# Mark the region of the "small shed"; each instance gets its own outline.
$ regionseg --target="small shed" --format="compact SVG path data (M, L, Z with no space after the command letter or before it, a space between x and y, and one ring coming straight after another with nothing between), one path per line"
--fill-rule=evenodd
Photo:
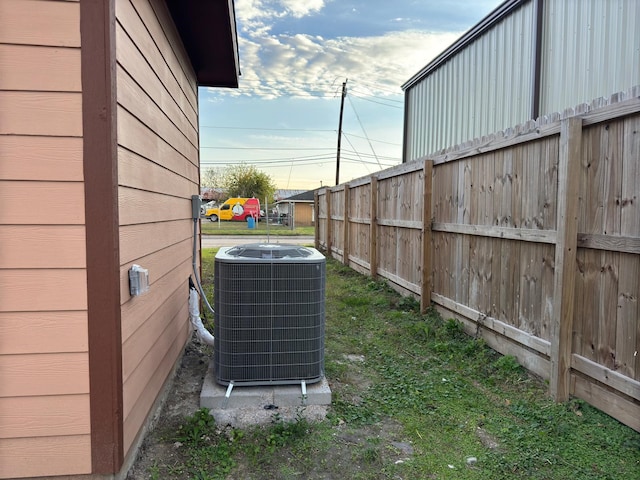
M1 0L0 7L0 343L0 478L52 477L61 478L123 478L171 381L191 332L188 316L188 281L192 271L194 224L190 197L199 194L199 86L238 87L239 65L233 0L117 0L87 1ZM149 270L149 292L140 296L130 294L128 272L134 263ZM46 198L39 208L33 210L32 198Z
M315 213L314 205L315 201L314 196L316 190L309 190L287 198L277 202L275 205L278 211L279 215L284 216L287 218L293 218L293 224L297 226L311 226L315 224L314 211Z

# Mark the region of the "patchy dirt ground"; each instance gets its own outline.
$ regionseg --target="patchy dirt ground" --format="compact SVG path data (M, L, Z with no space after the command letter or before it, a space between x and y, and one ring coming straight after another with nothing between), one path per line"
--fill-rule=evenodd
M270 454L268 461L257 467L244 451L234 456L235 465L225 478L234 480L289 478L321 479L368 478L391 478L386 475L379 477L370 471L402 463L414 455L414 448L411 443L402 437L402 427L391 419L357 428L339 424L331 428L324 448L309 457L294 458L287 449L277 449ZM186 418L193 415L199 408L199 396L211 354L209 347L203 346L194 338L187 347L174 381L171 391L142 444L135 463L129 472L126 480L212 478L222 478L218 476L194 477L181 467L185 460L180 442L176 442L174 435ZM346 356L342 361L352 366L350 379L365 388L369 383L357 379L358 364L362 363L363 358L356 356ZM218 425L218 434L231 436L231 429ZM332 390L341 390L343 385L336 383L331 385ZM359 393L351 391L349 397Z
M127 476L127 480L144 480L154 478L153 471L159 464L171 464L174 456L178 462L177 449L173 442L166 438L166 433L177 430L185 418L195 413L199 408L199 396L211 356L211 352L209 348L200 344L193 338L186 348L171 389L165 403L153 422L151 428L143 442L134 465Z

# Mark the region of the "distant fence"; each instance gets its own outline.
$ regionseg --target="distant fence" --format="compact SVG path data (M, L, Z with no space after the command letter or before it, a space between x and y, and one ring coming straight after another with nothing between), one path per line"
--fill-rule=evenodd
M418 297L424 310L432 303L447 317L459 318L468 333L484 338L491 347L504 354L514 355L524 367L550 381L550 394L560 402L574 394L640 432L640 190L640 87L629 91L557 114L493 135L335 187L319 190L316 199L316 247L358 271L387 281L394 289Z

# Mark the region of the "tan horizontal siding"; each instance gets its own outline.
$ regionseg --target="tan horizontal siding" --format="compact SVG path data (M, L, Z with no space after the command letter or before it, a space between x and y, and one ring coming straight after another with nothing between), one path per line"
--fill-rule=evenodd
M90 415L89 394L71 395L27 397L16 397L0 398L0 439L5 438L43 437L50 436L54 430L58 435L82 435L90 433L89 417Z
M80 67L80 49L74 48L40 47L20 45L0 45L0 90L49 91L81 92Z
M186 161L185 157L178 152L155 132L122 107L118 107L118 144L132 151L145 158L153 160L156 163L181 176L191 180L197 184L199 181L199 170L197 165L192 162Z
M180 197L169 196L159 193L151 192L123 187L119 187L119 205L120 225L126 225L144 223L169 221L182 219L186 217L190 217L191 211L191 198L186 196Z
M183 295L183 301L187 302L188 296L188 285L187 280L191 270L191 261L183 261L180 265L171 271L153 284L153 288L146 294L142 296L133 298L122 306L122 338L124 342L149 319L176 291L183 290L179 295Z
M87 352L87 311L62 311L58 312L30 311L28 312L0 312L0 337L3 343L2 352L6 354L16 354L70 352Z
M49 137L6 135L0 137L0 176L0 180L20 180L83 181L82 151L82 138L76 137Z
M193 190L197 186L197 182L178 175L164 167L150 161L132 152L120 147L118 151L119 159L119 170L118 172L120 185L148 191L161 193L174 196L184 196Z
M155 38L164 45L166 40L166 47L160 47L161 52L165 48L172 50L175 55L175 60L170 60L174 74L178 80L183 90L190 99L195 98L194 108L197 110L198 100L197 102L198 87L196 75L191 64L189 57L185 49L180 36L177 31L165 3L157 0L150 0L149 5L158 20L159 24L162 28L163 38L159 32L154 32L155 25L151 26L152 33ZM144 8L149 8L145 5L143 9L137 7L145 0L131 0L138 10L144 19L146 14ZM177 67L174 67L174 62Z
M81 93L0 91L0 134L64 136L82 136Z
M79 27L80 15L79 2L61 2L34 0L2 0L0 4L0 43L35 45L44 45L74 47L80 47L80 31Z
M154 314L130 337L123 343L123 379L125 383L138 368L144 368L145 358L154 350L159 349L159 351L167 349L175 336L177 330L183 326L188 316L188 308L184 301L186 290L182 290L181 294L175 294L166 300Z
M81 225L0 225L0 264L4 268L52 268L84 268L86 264L85 239L85 228ZM32 209L49 209L43 204L37 203L31 206Z
M158 81L167 92L171 92L171 98L177 105L191 125L197 129L198 125L198 116L191 99L185 93L155 43L136 15L135 17L119 17L118 28L119 35L124 35L133 46L136 52L118 52L118 61L135 79L139 75L132 70L131 56L141 56L145 64L149 65ZM125 1L128 6L135 13L129 2Z
M130 300L129 287L128 271L133 263L141 265L153 273L150 277L150 281L152 285L166 275L176 268L176 262L182 263L187 260L191 261L192 257L192 239L186 239L178 243L172 244L163 249L138 258L133 262L125 264L121 267L120 296L122 304Z
M164 357L154 369L149 372L150 377L145 389L130 410L124 421L124 441L125 451L130 448L156 399L157 394L161 390L173 368L180 356L190 333L188 325L184 323L181 328L177 331L171 344ZM125 395L128 395L128 388L132 385L125 385Z
M84 224L84 188L81 182L22 182L0 181L0 224L14 224L18 225L39 224L49 225L58 224L71 224L80 225ZM42 208L33 208L37 203L33 200L40 198L44 200L38 204Z
M144 0L116 0L117 33L118 155L118 204L120 231L120 252L121 330L123 345L123 404L125 453L131 447L181 353L190 332L188 317L188 278L191 273L192 247L191 195L199 193L199 173L197 87L190 63L163 2ZM131 297L128 293L127 270L134 261L149 270L151 288L144 296Z
M193 227L193 222L189 219L183 219L170 222L144 224L128 225L120 227L120 259L123 266L151 253L180 242L188 238L192 235Z
M86 274L84 269L32 269L28 270L12 269L0 269L0 308L5 312L24 311L53 311L86 310L87 306L87 297Z
M123 395L123 414L126 419L137 401L139 401L140 396L145 394L147 388L147 384L152 377L155 370L158 369L170 351L173 344L180 335L180 331L187 326L188 314L186 303L175 317L166 322L166 326L157 339L152 345L141 360L135 367L123 384L124 388ZM155 313L158 315L165 315L165 311ZM168 360L172 365L174 360Z
M167 43L175 55L175 60L180 67L174 71L182 88L189 97L195 96L195 100L194 109L198 112L198 81L194 70L181 38L174 24L165 2L154 0L150 0L150 5L160 24L165 35ZM140 0L132 0L133 4L140 3Z
M79 1L0 0L0 478L49 477L91 473L90 401L89 384L83 154L80 6Z
M140 84L150 98L175 122L178 127L192 142L197 143L197 115L188 103L177 83L171 82L167 85L164 85L152 67L158 62L149 62L143 55L124 29L118 24L116 29L118 50L117 55L118 64L133 78ZM142 33L147 33L145 29Z
M0 397L40 396L78 394L89 393L88 358L86 353L56 353L54 354L7 355L0 356L0 372L2 372L2 381L0 385Z
M198 143L185 136L157 105L150 101L146 93L136 81L125 71L121 67L117 67L118 103L156 133L187 159L195 163L198 157Z
M190 67L190 63L186 54L182 51L175 55L175 50L165 33L166 26L160 25L158 17L147 0L116 0L116 14L119 22L152 66L163 83L172 89L178 87L182 92L187 103L182 103L181 107L184 112L190 109L197 113L197 95L195 75ZM162 18L166 23L170 19ZM179 57L183 56L184 60Z
M66 475L87 474L91 473L91 442L90 435L75 435L73 436L61 436L26 438L0 440L0 478L15 478Z

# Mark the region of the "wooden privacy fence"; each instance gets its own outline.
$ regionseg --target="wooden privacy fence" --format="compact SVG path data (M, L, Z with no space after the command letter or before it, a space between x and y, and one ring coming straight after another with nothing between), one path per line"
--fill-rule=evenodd
M446 151L338 186L319 190L316 195L316 247L360 272L386 280L396 290L419 297L423 310L432 303L447 317L459 318L468 333L482 337L499 353L514 355L524 367L550 381L550 392L559 402L576 395L640 432L640 123L640 88L545 118Z

